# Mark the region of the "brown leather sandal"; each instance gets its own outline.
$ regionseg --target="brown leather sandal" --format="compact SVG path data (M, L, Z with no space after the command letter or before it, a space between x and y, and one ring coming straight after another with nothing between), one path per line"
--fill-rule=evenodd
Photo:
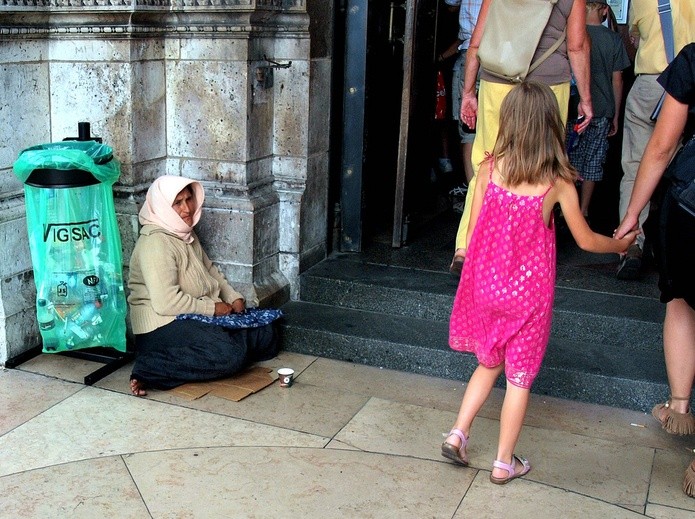
M662 404L657 404L652 410L652 414L661 424L663 429L672 434L678 435L695 434L695 418L689 410L685 413L681 413L674 411L671 407L671 400L689 401L689 398L671 396L667 402Z

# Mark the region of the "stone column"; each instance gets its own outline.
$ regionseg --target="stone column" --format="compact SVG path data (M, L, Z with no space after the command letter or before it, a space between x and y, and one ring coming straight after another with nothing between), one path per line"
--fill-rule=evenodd
M182 175L200 180L206 188L205 211L197 230L205 249L229 279L250 301L277 305L298 292L299 272L325 256L328 143L321 142L315 152L309 127L313 101L322 98L313 90L308 18L303 0L252 0L243 5L233 0L85 0L37 1L35 6L25 6L23 0L5 1L0 6L0 58L5 84L0 122L14 131L0 146L0 208L0 232L7 256L0 266L0 363L39 343L34 316L34 291L23 205L23 188L9 171L21 148L76 135L78 121L90 121L93 133L111 146L122 167L122 177L114 188L126 269L138 232L137 213L149 183L160 174Z

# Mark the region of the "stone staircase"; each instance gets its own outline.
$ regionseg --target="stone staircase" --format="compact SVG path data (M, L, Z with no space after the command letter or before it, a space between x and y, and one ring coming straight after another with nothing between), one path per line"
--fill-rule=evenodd
M301 300L287 303L282 308L285 314L283 329L284 348L290 351L422 374L467 381L476 365L474 356L451 351L448 346L448 319L456 286L449 274L359 262L335 255L302 275ZM668 393L662 350L663 305L656 299L562 287L557 287L553 326L545 362L533 389L534 393L645 411Z
M282 327L284 349L290 351L422 374L467 381L477 364L474 355L451 351L448 346L448 321L457 282L446 270L452 249L448 246L440 247L441 252L430 249L389 252L385 246L379 254L335 254L303 274L301 280L301 300L289 302L282 307L285 317ZM654 272L641 282L631 284L615 280L614 269L616 258L583 253L571 244L558 246L558 273L552 333L543 367L532 389L534 393L637 410L648 411L655 402L668 396L662 347L662 329L664 305L659 302Z

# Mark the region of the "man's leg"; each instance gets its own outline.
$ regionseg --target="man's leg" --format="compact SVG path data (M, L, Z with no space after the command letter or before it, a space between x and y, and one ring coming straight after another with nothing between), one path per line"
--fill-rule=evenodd
M656 81L656 75L640 75L635 80L626 100L621 162L623 174L620 186L619 217L621 222L626 214L640 162L645 148L653 132L654 123L649 119L664 89ZM628 250L628 254L622 259L618 269L617 276L621 279L636 279L641 268L644 234L640 234L637 238L636 243ZM639 215L639 224L642 229L649 213L648 203Z

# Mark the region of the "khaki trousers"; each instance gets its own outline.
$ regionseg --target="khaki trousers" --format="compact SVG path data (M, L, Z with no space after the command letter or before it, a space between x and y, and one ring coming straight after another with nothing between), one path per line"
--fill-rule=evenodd
M622 147L621 164L624 173L620 185L619 217L621 222L626 213L643 153L654 129L655 123L649 119L664 89L656 81L658 75L650 75L644 74L636 77L635 81L626 99ZM639 225L641 229L647 218L649 211L648 203L639 215ZM642 249L644 242L644 234L640 234L637 238L637 245Z
M481 163L485 157L485 152L492 152L500 126L499 119L501 104L506 95L514 88L515 84L495 83L481 80L478 98L478 112L475 138L472 151L472 159L474 175L469 183L463 212L456 237L456 248L466 248L466 241L470 219L471 209L478 171ZM569 83L550 86L557 98L563 123L567 121L569 102Z

